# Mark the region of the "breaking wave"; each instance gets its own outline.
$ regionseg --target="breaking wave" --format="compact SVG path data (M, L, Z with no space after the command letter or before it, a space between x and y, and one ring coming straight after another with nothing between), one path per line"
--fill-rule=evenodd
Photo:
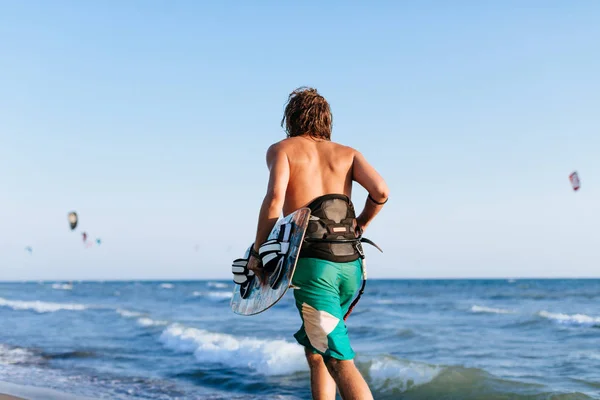
M62 284L56 283L52 285L52 288L56 290L71 290L73 289L73 285L71 284Z
M232 292L215 291L203 292L199 291L195 291L191 294L195 297L206 297L214 299L225 299L232 298L233 294Z
M238 337L227 334L211 332L200 329L187 327L176 323L167 327L160 336L160 340L166 348L185 353L192 353L198 361L205 363L221 363L234 367L249 367L265 375L284 375L308 369L301 346L284 340L260 339L245 337Z
M169 321L159 320L155 320L149 317L145 314L140 312L134 311L119 308L115 311L124 318L132 318L130 319L137 318L136 322L141 326L147 327L168 325Z
M157 326L161 326L168 325L169 321L158 320L154 320L150 318L146 317L142 317L142 318L137 319L137 323L142 326L146 327Z
M37 301L8 300L0 297L0 306L11 308L18 311L29 310L39 313L57 312L62 310L75 311L87 310L88 306L74 303L57 303Z
M382 356L359 365L362 369L366 369L371 384L374 390L378 392L403 392L417 386L423 385L430 382L437 377L443 368L438 366L398 359L390 356Z
M542 311L537 314L542 317L553 321L560 324L569 325L592 326L600 326L600 317L593 317L583 314L572 314L572 315L560 313L551 313L547 311Z
M12 347L0 344L0 364L8 365L15 364L23 364L33 362L39 358L33 351L26 349L18 347Z
M475 313L484 313L505 314L509 314L514 313L514 311L506 309L496 308L487 307L483 306L474 305L471 307L471 311Z
M230 286L226 284L221 282L208 282L207 286L208 285L210 287L224 289L222 288L227 288Z

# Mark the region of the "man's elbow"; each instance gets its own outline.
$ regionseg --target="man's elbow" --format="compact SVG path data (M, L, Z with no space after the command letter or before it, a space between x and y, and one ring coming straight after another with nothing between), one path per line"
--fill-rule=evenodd
M389 196L389 189L386 183L380 183L370 195L379 202L383 202L387 200Z

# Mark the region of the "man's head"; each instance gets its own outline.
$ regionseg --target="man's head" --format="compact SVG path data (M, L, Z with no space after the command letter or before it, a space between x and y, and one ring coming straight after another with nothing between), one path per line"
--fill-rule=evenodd
M285 129L288 137L300 136L306 134L317 139L321 139L330 140L332 127L332 117L329 105L325 98L318 93L316 89L305 87L301 87L293 91L289 96L281 124Z

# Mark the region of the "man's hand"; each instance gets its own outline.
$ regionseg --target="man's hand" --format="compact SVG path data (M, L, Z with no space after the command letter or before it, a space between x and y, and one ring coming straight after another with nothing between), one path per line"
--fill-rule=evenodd
M260 283L262 285L266 284L267 280L267 278L265 274L263 269L261 260L253 255L250 255L250 256L247 267L249 270L253 271L258 278Z
M360 217L356 219L355 233L356 237L361 237L368 225L368 223L361 218Z

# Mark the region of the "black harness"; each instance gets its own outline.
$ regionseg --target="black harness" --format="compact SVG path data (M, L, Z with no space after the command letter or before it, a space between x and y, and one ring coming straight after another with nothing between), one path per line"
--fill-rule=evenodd
M362 237L362 231L356 236L356 217L354 207L349 197L341 194L328 194L315 199L307 206L311 211L311 215L305 235L304 242L299 254L299 258L317 258L335 262L351 262L359 258L363 259L363 281L357 297L353 302L344 316L345 321L364 292L367 277L365 263L365 255L361 243L366 243L372 245L382 252L381 248L368 239Z

